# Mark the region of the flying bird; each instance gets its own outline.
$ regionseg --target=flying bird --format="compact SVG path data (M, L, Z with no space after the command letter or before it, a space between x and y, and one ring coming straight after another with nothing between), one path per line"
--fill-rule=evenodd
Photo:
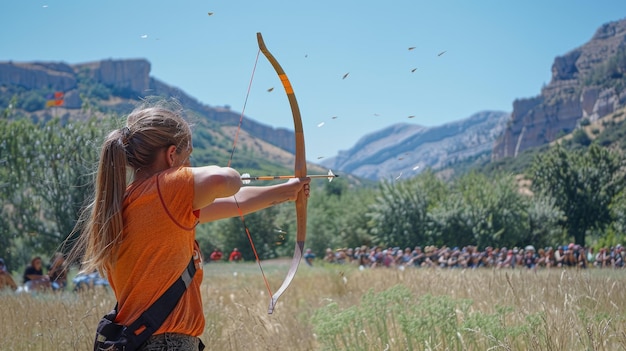
M416 115L411 115L407 117L410 119L416 117L414 116Z
M267 89L267 92L272 92L274 89L274 87L270 87L272 88Z
M318 124L317 127L322 127L325 123L326 122L322 122Z
M342 79L346 79L348 77L349 73L350 72L344 74Z
M339 117L337 116L333 116L332 119L336 119Z
M416 68L414 68L410 71L413 73L418 69Z
M208 12L208 16L212 16L214 13L215 12Z
M142 39L147 39L148 37L148 35L146 34L142 35L141 36Z
M415 49L417 47L412 46L414 47L409 47L408 50L410 51Z
M447 52L448 51L443 51L439 53L438 56L442 56L443 54Z

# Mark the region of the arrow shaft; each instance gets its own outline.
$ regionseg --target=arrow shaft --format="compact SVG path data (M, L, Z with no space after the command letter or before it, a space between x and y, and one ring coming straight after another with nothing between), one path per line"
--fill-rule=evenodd
M295 178L300 178L293 175L284 175L280 176L257 176L241 177L241 180L246 181L260 180L264 181L273 180L290 179ZM334 178L339 176L337 175L308 175L305 177L310 178Z

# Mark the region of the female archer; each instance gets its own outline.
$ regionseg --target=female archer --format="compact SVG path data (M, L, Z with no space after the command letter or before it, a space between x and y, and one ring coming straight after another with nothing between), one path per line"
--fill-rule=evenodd
M308 197L310 178L292 179L282 184L260 187L242 187L241 175L233 168L211 165L190 167L190 156L192 152L191 130L178 103L163 100L154 104L145 103L128 115L125 126L109 133L101 148L92 201L81 215L78 241L72 252L75 257L83 253L82 270L88 272L97 270L107 277L118 303L116 323L130 325L175 282L193 257L197 271L174 309L163 323L139 350L202 350L201 336L205 325L200 290L202 279L202 256L195 238L195 228L198 224L250 213L288 201L295 201L301 189Z

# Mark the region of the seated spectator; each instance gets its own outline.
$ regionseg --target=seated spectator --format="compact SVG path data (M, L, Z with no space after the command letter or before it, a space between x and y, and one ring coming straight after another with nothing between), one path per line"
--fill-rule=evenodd
M370 267L371 263L372 263L369 256L368 249L366 246L362 246L357 257L357 262L359 266L359 269L363 269L369 267Z
M563 266L572 267L576 267L578 263L578 257L576 256L575 245L571 242L564 250Z
M238 248L234 248L232 252L230 253L229 258L229 262L238 262L242 260L242 255Z
M610 263L611 258L609 253L608 253L606 248L601 248L595 258L594 265L597 267L602 268L606 268L610 267L611 261Z
M389 268L391 267L395 267L395 259L393 255L393 250L390 248L382 251L383 255L382 262L382 266Z
M355 250L352 248L347 248L345 252L346 254L346 262L351 263L355 260Z
M380 266L383 265L383 260L385 256L383 253L383 248L377 246L371 249L369 257L371 264L370 262L370 267L375 268Z
M218 248L216 248L210 255L210 261L212 261L217 262L222 260L223 256L223 255L222 251Z
M325 256L324 256L323 260L329 263L334 263L336 257L332 249L331 248L327 248L325 252Z
M587 255L587 261L589 265L596 265L594 264L595 260L595 255L593 247L588 247L586 251Z
M554 253L554 265L557 267L563 267L564 265L565 254L563 246L558 246L556 251Z
M624 253L622 245L618 244L615 248L610 254L611 260L611 264L613 268L623 268L624 266L624 256L623 258Z
M316 256L315 255L310 248L307 248L303 257L307 265L312 266L313 266L313 262Z
M399 267L406 267L412 265L413 265L413 259L412 252L411 248L407 247L404 251L398 250L396 261L396 265Z
M480 262L479 266L484 267L495 267L497 263L498 258L498 254L496 250L494 250L491 246L487 246L482 254L480 254Z
M543 248L539 248L537 252L536 267L541 268L545 268L547 263L546 264L547 260L546 250Z
M535 254L535 247L530 245L525 248L525 252L523 257L521 261L522 265L529 269L536 270L538 263L541 258Z
M347 258L346 249L344 248L339 248L341 249L337 249L335 255L335 263L342 264L343 264L346 262Z
M555 250L551 247L547 247L545 250L545 257L544 262L545 260L545 265L547 268L551 268L556 266L555 255Z
M72 280L74 284L74 291L90 290L98 286L107 287L110 285L107 279L101 277L97 271L95 271L90 273L86 273L82 272L76 275Z
M49 276L44 274L43 269L43 263L41 257L37 256L31 260L31 264L27 266L24 272L23 279L24 286L26 291L38 291L45 290L51 288L51 285Z
M0 257L0 291L10 288L14 291L18 288L12 276L6 267L4 260Z
M498 264L498 268L514 268L515 266L515 253L513 249L509 249L503 248L500 254L500 256Z
M425 256L423 262L421 266L424 267L436 267L438 264L439 256L437 248L434 246L426 246L424 250L425 254Z
M50 264L48 268L48 274L53 290L64 290L67 285L67 268L65 263L65 259L62 253L56 253L53 257Z
M578 269L579 268L587 268L588 266L587 256L585 248L579 245L575 245L575 249L574 249Z
M414 266L419 267L422 265L425 259L425 255L423 251L422 250L421 246L415 246L411 253L412 257L412 262Z

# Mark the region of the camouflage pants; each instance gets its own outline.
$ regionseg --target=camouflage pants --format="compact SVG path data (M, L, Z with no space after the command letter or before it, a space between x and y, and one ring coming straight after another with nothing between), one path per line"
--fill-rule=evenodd
M169 333L162 334L151 336L148 340L140 349L140 351L196 351L200 350L200 340L199 338L181 334Z

